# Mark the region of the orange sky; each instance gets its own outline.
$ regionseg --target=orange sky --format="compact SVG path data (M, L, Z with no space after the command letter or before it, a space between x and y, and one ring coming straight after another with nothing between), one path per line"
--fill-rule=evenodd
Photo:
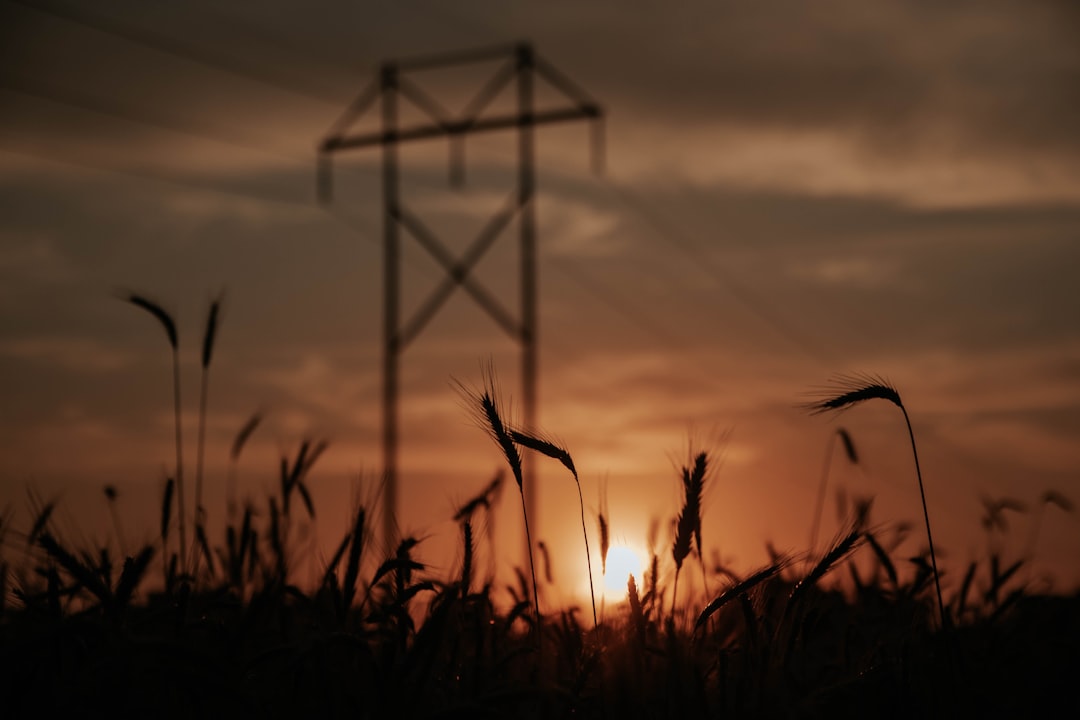
M903 419L890 405L857 407L839 418L810 417L798 407L806 393L845 370L882 374L898 387L912 416L943 564L954 570L985 553L981 495L1034 502L1051 487L1080 502L1080 295L1073 276L1080 265L1080 172L1077 11L1069 2L980 2L940 8L903 2L721 3L590 4L405 2L372 9L341 2L270 3L225 9L207 1L174 5L0 2L0 395L0 504L28 523L26 488L53 497L90 538L104 531L102 484L118 486L129 536L153 535L162 478L173 462L170 368L165 338L149 317L113 298L115 287L134 288L161 300L179 319L183 357L187 461L193 467L199 343L209 297L227 287L228 299L212 373L207 475L210 502L220 502L228 448L240 424L258 408L268 412L240 465L243 490L257 497L273 487L277 458L309 435L333 441L311 477L324 539L340 534L351 494L365 495L379 468L381 209L377 153L341 156L335 204L327 210L314 200L314 146L384 59L531 39L538 52L586 89L607 110L607 175L590 174L585 125L544 129L539 138L540 420L576 458L591 516L606 477L613 531L642 546L651 519L660 518L663 552L679 495L675 470L691 443L724 459L706 491L704 541L742 569L765 562L765 543L804 551L826 446L838 425L850 431L863 456L861 469L836 463L831 481L853 495L874 495L876 523L922 520ZM452 507L484 485L501 465L497 449L463 411L451 381L478 384L482 362L494 360L505 396L520 399L516 347L460 292L405 354L402 366L402 527L427 538L427 558L440 567L452 563ZM511 134L471 141L466 188L448 189L445 146L424 143L402 153L409 204L455 249L464 248L508 191L515 168ZM568 576L577 570L581 539L573 484L561 468L540 463L539 531ZM1040 533L1037 570L1065 587L1078 583L1079 520L1048 507ZM478 266L476 277L513 306L516 256L513 227ZM416 243L405 245L404 307L414 309L441 275ZM485 66L416 80L453 108L494 69ZM506 564L520 547L516 487L505 488L497 529ZM1031 519L1014 517L1006 552L1024 554ZM905 548L916 553L924 535L917 524ZM830 498L822 535L837 528Z

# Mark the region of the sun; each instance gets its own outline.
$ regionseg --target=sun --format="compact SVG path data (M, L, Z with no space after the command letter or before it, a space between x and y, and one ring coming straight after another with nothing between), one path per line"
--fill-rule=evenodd
M625 599L627 592L627 584L629 575L633 575L640 589L641 582L645 568L645 563L642 556L636 550L624 545L615 545L609 548L603 584L604 594L609 600L620 600Z

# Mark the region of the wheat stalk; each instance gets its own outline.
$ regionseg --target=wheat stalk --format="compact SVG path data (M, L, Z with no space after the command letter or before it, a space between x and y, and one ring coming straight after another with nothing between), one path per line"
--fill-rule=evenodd
M456 510L453 518L455 522L471 523L473 515L480 509L484 509L484 523L480 528L490 547L494 534L494 519L492 508L500 492L504 478L504 471L500 469L495 476L482 491L464 503ZM493 549L488 552L489 568L489 574L493 580L495 572L495 553Z
M864 540L864 534L857 520L851 527L819 560L810 571L794 588L790 595L788 607L792 607L826 574L837 564L855 550L858 545Z
M610 548L610 530L608 521L609 513L607 498L607 487L606 478L601 478L599 485L599 501L597 513L597 520L600 544L600 555L603 581L606 585L607 568L606 563ZM602 594L601 599L600 617L605 618L606 596Z
M163 570L165 577L166 585L168 585L168 541L170 522L172 515L172 506L175 487L175 480L172 478L167 478L163 494L160 522L160 530L162 546L162 554Z
M606 577L606 562L610 547L609 511L607 497L607 485L605 479L601 479L599 490L599 502L597 516L598 528L600 540L600 550L602 569L602 575Z
M461 597L464 599L469 595L472 577L472 572L474 549L472 526L470 518L467 515L461 522L462 531L463 555L461 574Z
M629 574L627 584L629 605L631 620L637 643L637 649L640 653L644 651L646 639L646 625L641 601L639 597L638 589L633 574Z
M692 467L682 467L682 481L684 492L684 503L677 520L676 535L672 550L676 570L673 588L672 619L676 608L678 583L683 563L690 553L692 542L696 542L699 556L703 554L701 543L701 507L705 475L708 464L707 454L703 452L695 456Z
M811 554L815 552L817 547L817 541L826 493L833 451L835 444L834 440L839 439L850 462L857 465L859 461L853 441L848 431L841 427L836 429L835 433L831 435L827 447L820 484L816 501L813 524L811 530L808 548Z
M591 558L587 536L581 485L572 457L566 449L555 443L536 434L532 434L516 430L511 430L510 434L513 441L522 446L557 460L572 473L579 496L579 507L587 562L594 626L598 624L597 617Z
M786 564L787 559L779 559L771 564L758 570L745 579L732 578L736 581L726 590L709 603L701 612L695 624L694 633L698 632L708 621L710 617L726 604L732 600L748 592L758 585L775 576L782 571Z
M144 296L134 293L127 293L122 297L125 301L150 313L162 326L167 335L172 351L173 369L175 438L176 454L176 485L178 522L180 537L180 556L184 565L181 570L186 571L186 507L184 501L184 491L182 453L181 407L180 378L178 344L178 335L175 322L170 314L157 303Z
M199 419L197 438L197 449L195 483L195 501L196 533L205 533L205 509L202 503L202 490L204 466L205 440L205 432L208 396L208 374L218 327L223 295L222 293L210 303L202 344ZM196 552L195 572L198 572L199 556Z
M909 416L898 391L881 377L863 374L851 374L836 378L826 392L826 396L815 401L805 404L804 408L814 414L818 414L833 411L842 411L866 401L876 399L886 400L899 408L903 415L910 439L917 477L928 540L932 566L941 622L943 626L948 622L943 601L934 545L915 439Z
M103 487L114 531L121 554L127 556L127 545L121 524L117 512L116 503L118 496L118 492L114 485L107 485Z
M523 518L533 591L536 637L539 645L540 633L540 617L534 556L523 485L524 481L521 456L499 409L497 388L493 368L487 367L483 372L484 387L482 391L470 390L460 383L456 383L459 392L465 401L467 410L474 416L478 424L493 440L503 453L518 486L521 498Z
M208 397L208 374L218 327L223 297L223 293L212 301L208 313L203 339L201 358L200 398L195 481L195 503L196 535L205 535L206 512L202 502L202 493L205 445L205 432ZM197 573L200 555L195 552L195 565L194 572Z
M226 511L228 519L231 523L236 516L237 506L238 461L244 447L250 437L263 419L262 411L257 411L247 420L237 433L230 449L229 468L226 485Z

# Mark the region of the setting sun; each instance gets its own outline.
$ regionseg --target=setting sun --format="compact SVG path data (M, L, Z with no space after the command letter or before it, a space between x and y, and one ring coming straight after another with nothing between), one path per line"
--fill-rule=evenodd
M605 596L610 600L616 600L623 599L627 592L627 580L629 575L634 575L636 581L640 583L645 567L644 559L638 552L625 545L617 545L610 548L607 557L603 586Z

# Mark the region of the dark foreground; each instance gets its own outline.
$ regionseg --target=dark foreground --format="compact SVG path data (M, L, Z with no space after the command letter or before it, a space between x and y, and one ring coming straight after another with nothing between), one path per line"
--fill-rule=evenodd
M1080 597L1011 595L1001 600L970 588L980 602L973 608L954 597L948 612L962 621L947 631L934 630L936 605L925 584L896 585L884 577L847 595L799 586L779 573L725 599L695 632L689 610L673 626L650 590L633 604L608 609L599 629L592 629L591 609L545 615L538 643L530 604L523 599L505 611L496 611L486 591L463 593L461 581L444 585L412 576L419 564L399 557L385 562L369 592L357 593L355 574L339 581L334 573L315 594L270 582L256 589L228 587L193 594L184 583L139 602L124 598L125 588L76 577L59 561L45 566L43 587L36 596L16 590L0 621L0 693L3 717L331 718L440 717L634 718L643 717L1035 717L1080 717Z

